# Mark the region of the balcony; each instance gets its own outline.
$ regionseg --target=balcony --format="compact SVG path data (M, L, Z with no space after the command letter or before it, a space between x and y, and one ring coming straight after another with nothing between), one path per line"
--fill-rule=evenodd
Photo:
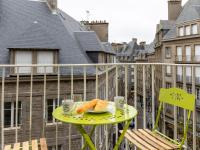
M134 119L130 128L151 128L154 126L158 103L157 98L160 88L166 86L165 79L165 67L170 66L175 69L178 64L158 64L154 63L150 64L125 63L123 64L78 64L72 65L68 64L42 65L26 65L22 66L12 65L0 65L0 71L1 81L0 85L1 95L1 143L1 150L7 144L31 140L32 139L38 139L42 137L46 137L49 150L69 150L81 149L83 143L82 138L73 126L56 121L52 116L52 111L61 104L61 100L65 98L72 99L75 101L85 101L96 97L113 101L113 96L120 95L124 96L128 104L133 105L138 109L138 116ZM123 124L116 126L99 126L96 130L93 139L94 142L99 149L112 149L113 145L118 134L118 130ZM163 132L173 136L176 140L182 134L180 128L178 113L180 113L179 109L175 108L171 110L168 108L167 112L163 111L160 128ZM196 109L191 118L190 131L187 141L185 145L194 150L200 149L199 137L195 135L200 135L197 129L197 119L200 115L198 109ZM17 72L13 75L12 69L19 70L21 67L29 67L31 71L23 74ZM134 149L126 142L121 143L121 150L123 150L125 146L128 149ZM43 69L44 73L36 74L32 71L39 67ZM172 72L171 78L173 79L171 85L175 85L176 72ZM45 71L50 67L53 67L56 73L50 74ZM129 88L129 77L132 77L134 82L132 88ZM185 90L187 85L186 83L187 79L183 79L183 87ZM167 115L169 115L169 110L172 120L169 126L169 124ZM200 80L192 73L191 81L196 78L196 81ZM129 69L133 68L134 76L129 74ZM194 69L200 65L189 64ZM191 82L193 89L197 86L195 82ZM142 84L138 84L138 79L142 80ZM184 113L184 120L186 120L186 114ZM187 66L182 64L183 68ZM151 87L148 91L147 87ZM196 105L199 105L198 100ZM129 89L133 92L128 91Z

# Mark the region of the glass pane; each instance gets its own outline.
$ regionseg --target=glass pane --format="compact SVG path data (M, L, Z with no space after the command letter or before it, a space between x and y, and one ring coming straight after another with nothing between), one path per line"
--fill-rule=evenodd
M5 128L10 127L11 127L11 110L4 110L4 124Z
M4 109L11 109L11 102L5 102L4 105Z

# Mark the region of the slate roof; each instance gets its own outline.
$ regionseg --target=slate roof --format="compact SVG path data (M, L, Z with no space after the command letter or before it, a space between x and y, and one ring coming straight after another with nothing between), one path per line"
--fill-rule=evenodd
M200 19L200 0L189 0L184 6L182 11L181 13L173 25L170 31L165 35L163 39L166 40L167 40L171 39L176 38L176 25L186 22L198 19Z
M9 48L33 48L44 49L42 48L51 49L59 49L59 64L83 64L92 63L91 59L90 59L86 53L86 50L102 50L107 52L104 48L94 31L88 32L84 26L64 12L58 9L57 11L57 15L52 14L45 2L39 2L27 0L0 0L0 54L0 64L9 64Z

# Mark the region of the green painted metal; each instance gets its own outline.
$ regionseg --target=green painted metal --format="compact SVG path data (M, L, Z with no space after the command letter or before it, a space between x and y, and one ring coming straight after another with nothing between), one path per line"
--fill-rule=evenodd
M95 128L97 125L114 124L120 123L122 122L126 122L122 133L119 138L114 148L114 150L118 150L119 147L130 124L132 119L137 115L137 110L133 107L126 104L124 105L124 109L116 109L115 106L114 102L109 102L109 112L97 114L91 113L85 113L81 115L77 114L76 113L76 108L84 103L85 102L76 102L75 105L74 109L71 113L70 115L64 115L63 112L63 108L61 107L56 108L53 113L54 118L62 122L74 124L77 128L83 137L85 141L85 145L83 146L82 150L85 150L88 145L91 150L96 150L95 146L90 137L93 135ZM89 136L83 127L83 125L89 125L93 126L91 131L90 132Z
M133 107L125 104L123 110L121 109L115 109L115 105L114 102L109 102L110 107L109 112L98 114L89 113L85 113L80 115L72 112L72 114L70 115L64 115L63 112L63 108L61 107L56 108L53 113L53 117L62 122L75 124L88 125L101 125L110 124L114 124L127 121L133 119L137 114L137 110ZM82 102L76 102L76 107L77 107L84 103Z
M123 131L120 136L116 144L115 145L113 150L118 150L119 147L124 137L124 136L128 129L131 122L131 120L130 120L128 121L127 121L124 127Z
M83 137L84 137L85 141L88 145L90 149L91 150L96 150L95 146L92 141L90 137L82 126L83 125L76 125L77 128Z
M183 90L178 88L174 88L166 89L162 88L160 89L159 100L162 102L176 106L192 111L194 110L195 104L195 95L189 94Z
M191 114L191 111L194 111L195 105L195 95L189 94L183 90L178 88L173 88L167 89L161 88L159 97L160 103L158 113L156 119L155 125L153 129L153 133L154 132L165 138L171 142L178 145L180 150L182 148L187 137L188 128ZM165 103L180 107L187 110L188 112L188 114L185 128L184 129L184 134L182 139L180 143L177 141L172 139L161 133L157 130L161 112L163 108L163 104Z
M92 130L90 132L89 137L93 137L92 136L95 130L96 126L95 124L92 128ZM86 141L82 149L83 150L85 150L87 147L87 143Z

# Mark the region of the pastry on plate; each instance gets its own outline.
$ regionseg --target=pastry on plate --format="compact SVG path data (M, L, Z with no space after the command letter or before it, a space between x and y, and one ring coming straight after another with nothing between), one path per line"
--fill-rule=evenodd
M107 111L108 101L102 100L98 100L98 103L97 101L95 108L94 106L94 111L97 112L102 112Z
M92 109L94 109L94 108L99 100L100 99L94 99L92 100L87 102L81 106L75 111L79 114L80 114Z

